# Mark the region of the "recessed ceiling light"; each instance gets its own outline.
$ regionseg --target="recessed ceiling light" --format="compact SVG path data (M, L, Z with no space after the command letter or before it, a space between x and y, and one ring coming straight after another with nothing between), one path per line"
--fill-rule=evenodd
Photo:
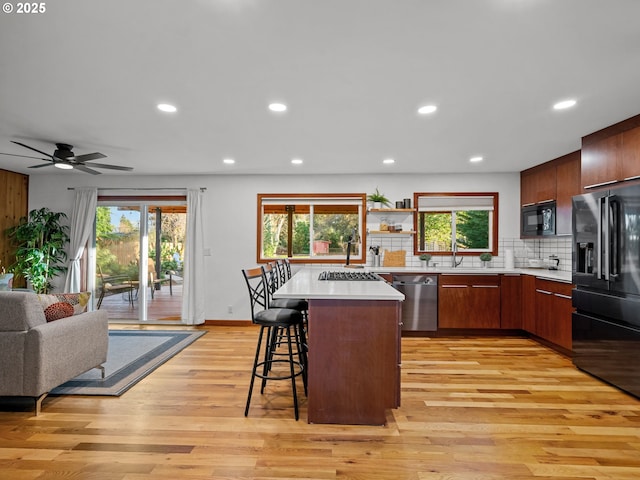
M270 103L268 107L271 111L276 112L283 112L287 110L287 106L285 104L279 103Z
M299 165L303 163L303 160L299 158L295 158L291 160L291 163L295 165Z
M175 106L168 104L162 103L157 105L157 108L161 111L168 113L174 113L178 110Z
M66 163L57 162L53 164L55 165L54 166L60 169L69 170L69 169L73 169L73 165Z
M433 105L426 105L419 108L418 111L419 114L424 115L428 114L433 113L437 110L437 106Z
M234 164L235 162L235 160L230 158L225 158L224 160L223 158L223 163L227 164L231 165L229 164Z
M386 164L391 164L395 163L395 160L391 158L387 158L383 160L383 163Z
M560 101L553 105L554 110L558 110L570 108L576 105L576 100L572 99L567 99L569 100Z
M469 159L470 162L475 163L483 161L483 157L481 156L474 156Z

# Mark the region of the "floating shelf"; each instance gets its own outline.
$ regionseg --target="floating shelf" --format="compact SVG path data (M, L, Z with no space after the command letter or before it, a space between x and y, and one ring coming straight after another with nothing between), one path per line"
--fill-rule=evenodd
M416 233L415 231L382 231L372 230L368 232L368 234L373 235L412 235Z
M368 210L371 213L412 213L416 211L415 209L410 209L412 208L406 209L386 208L374 209L376 208L372 208Z

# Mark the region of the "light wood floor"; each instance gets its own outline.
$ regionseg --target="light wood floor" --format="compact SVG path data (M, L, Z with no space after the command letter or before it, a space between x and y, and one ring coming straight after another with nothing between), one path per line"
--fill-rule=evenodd
M270 388L262 398L257 389L248 419L242 416L257 331L252 327L207 327L208 333L119 398L66 396L46 398L41 416L3 406L0 412L0 479L174 480L179 479L329 479L494 480L559 479L636 480L640 478L640 401L604 384L575 369L569 360L526 338L403 338L402 408L388 412L387 427L312 425L306 423L306 400L302 402L301 421L294 421L287 388Z

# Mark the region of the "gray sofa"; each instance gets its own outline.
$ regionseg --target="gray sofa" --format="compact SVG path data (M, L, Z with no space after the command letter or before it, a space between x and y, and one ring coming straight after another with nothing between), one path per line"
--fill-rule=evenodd
M93 368L100 368L106 360L108 345L108 322L107 313L103 311L87 312L47 323L41 303L36 293L20 292L0 292L0 396L14 396L33 397L35 401L35 414L39 414L42 402L50 390L84 372Z

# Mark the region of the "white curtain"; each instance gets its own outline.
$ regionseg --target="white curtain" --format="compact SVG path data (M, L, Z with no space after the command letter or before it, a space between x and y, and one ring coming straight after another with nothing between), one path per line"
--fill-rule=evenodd
M93 229L96 212L97 200L97 188L93 187L84 187L75 189L75 199L71 218L69 254L69 262L64 291L69 293L80 292L81 288L81 275L80 260L83 254L85 247Z
M202 216L202 192L198 189L188 189L187 196L186 242L184 256L184 284L182 308L182 323L194 325L204 323L205 318L204 307L204 240Z

